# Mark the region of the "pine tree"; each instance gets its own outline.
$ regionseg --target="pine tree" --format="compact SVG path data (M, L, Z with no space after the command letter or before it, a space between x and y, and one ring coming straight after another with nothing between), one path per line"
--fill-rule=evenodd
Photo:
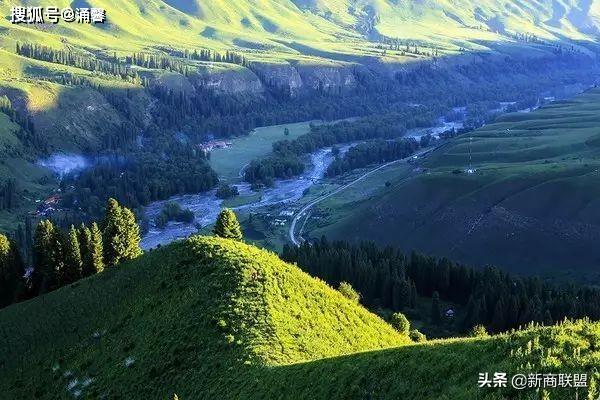
M17 301L24 297L25 291L24 269L22 260L19 252L15 244L4 235L0 233L0 308L4 307Z
M64 245L64 264L61 276L61 283L65 285L72 283L81 278L82 272L82 259L77 229L72 225L68 232Z
M122 260L129 260L137 258L143 253L140 247L141 235L139 225L137 224L135 216L133 212L127 208L123 207L122 210L122 215L124 226L124 231L125 251L122 257Z
M89 228L83 224L82 224L78 231L80 250L82 262L82 277L86 277L91 275L95 272L92 271L92 262L90 249L91 247L91 232Z
M218 217L213 231L215 235L219 237L232 239L237 240L242 240L243 237L240 225L235 214L231 209L225 208L220 213Z
M122 261L129 260L137 257L143 253L139 246L140 240L140 231L134 215L129 209L120 206L116 200L111 198L108 202L103 228L104 261L106 266L113 266Z
M93 222L90 232L90 238L87 251L88 256L86 273L91 274L99 273L104 270L103 251L103 247L102 236L101 232L97 224Z
M124 246L121 240L122 223L121 208L118 202L115 199L111 198L108 200L103 227L104 258L107 266L112 266L116 264L120 261L120 256L124 251Z
M34 260L35 266L32 275L32 288L35 295L53 290L58 287L59 279L60 263L56 264L56 259L58 247L56 243L57 239L57 232L52 222L48 220L43 220L37 225L34 236Z

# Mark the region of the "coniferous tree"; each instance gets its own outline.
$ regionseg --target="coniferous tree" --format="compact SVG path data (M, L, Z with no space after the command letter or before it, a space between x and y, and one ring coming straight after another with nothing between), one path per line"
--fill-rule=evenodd
M122 210L122 215L124 226L124 233L126 248L121 260L129 260L137 258L143 253L140 247L141 235L139 226L136 221L135 215L130 209L123 207Z
M97 223L93 222L91 230L91 240L89 250L91 261L92 271L96 273L102 272L104 269L103 250L103 246L102 235Z
M218 217L213 231L215 235L219 237L232 239L237 240L242 240L243 237L240 225L235 214L231 209L225 208L220 213Z
M78 233L74 226L71 226L65 239L64 246L64 263L61 275L61 283L64 285L72 283L81 278L82 272L82 258L79 240Z
M25 293L24 266L19 252L15 244L4 235L0 233L0 309L21 299Z
M91 241L91 232L89 228L83 224L82 224L78 231L78 234L80 249L82 264L82 277L86 277L93 274L91 266L91 255L90 251Z
M61 267L62 261L58 259L60 248L56 229L51 221L47 220L43 220L37 225L34 236L34 261L35 265L31 276L33 293L36 295L48 292L58 287L59 283L59 274Z
M139 227L131 210L120 206L116 200L111 198L108 202L103 228L104 261L107 266L113 266L122 261L133 259L142 254L139 244L141 239Z
M81 239L80 246L82 250L82 259L83 263L82 270L82 276L86 277L103 271L104 268L103 257L102 234L96 222L94 222L91 229L85 226L80 229L80 235Z

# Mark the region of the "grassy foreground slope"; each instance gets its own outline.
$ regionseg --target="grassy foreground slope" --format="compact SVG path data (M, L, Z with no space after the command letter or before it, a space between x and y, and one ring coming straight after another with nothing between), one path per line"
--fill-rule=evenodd
M376 316L345 298L341 294L267 252L230 241L198 237L148 254L134 262L40 298L3 310L0 314L1 337L0 388L12 398L61 398L78 391L93 397L105 394L111 396L126 395L130 398L166 398L171 391L187 393L187 397L236 397L240 390L246 390L268 366L281 365L401 345L409 341Z
M274 255L250 246L216 238L196 237L147 254L137 260L39 298L0 310L0 391L9 399L53 399L86 398L169 399L175 391L181 399L217 398L254 399L290 398L341 399L368 398L447 399L500 398L507 395L522 398L539 398L534 392L511 392L477 388L478 372L536 371L593 372L599 361L600 325L587 322L568 323L552 328L534 328L514 334L484 339L451 340L414 345L377 317L293 266L282 262ZM562 398L574 392L552 392L550 399Z
M569 101L557 101L531 113L515 113L502 116L494 123L455 139L420 163L421 168L408 177L400 173L389 188L382 187L358 203L341 197L343 193L325 203L323 207L332 215L332 224L312 231L313 235L355 240L368 239L398 246L408 251L414 249L477 265L491 263L517 272L547 274L558 279L571 278L599 281L600 277L596 270L600 256L597 244L600 224L600 174L600 90L593 89ZM468 175L470 153L475 173Z

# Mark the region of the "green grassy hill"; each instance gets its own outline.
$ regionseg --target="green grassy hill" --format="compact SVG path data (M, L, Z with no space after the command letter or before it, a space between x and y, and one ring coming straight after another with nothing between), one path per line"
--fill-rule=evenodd
M581 279L598 282L600 278L596 269L600 255L595 246L600 219L598 211L599 163L600 90L593 89L571 100L554 102L534 112L509 114L501 117L494 123L453 140L420 163L421 171L399 166L397 174L386 173L393 186L384 189L382 182L374 192L366 192L370 182L361 183L354 191L367 193L368 198L339 195L323 204L322 209L333 216L331 225L312 228L312 235L358 240L369 239L397 245L406 250L416 249L476 265L493 264L521 273L544 274L556 279ZM467 174L470 153L475 174Z
M586 322L568 323L552 328L532 328L526 331L491 338L438 341L415 345L380 319L294 266L282 262L275 255L244 244L209 237L195 237L146 254L136 260L36 299L0 310L0 390L7 399L123 398L134 399L170 399L175 392L182 399L215 398L249 399L300 398L330 399L389 398L449 399L498 398L502 395L521 398L538 398L534 392L514 392L477 388L478 372L536 371L591 372L599 360L600 325ZM556 399L574 393L554 391L549 398Z

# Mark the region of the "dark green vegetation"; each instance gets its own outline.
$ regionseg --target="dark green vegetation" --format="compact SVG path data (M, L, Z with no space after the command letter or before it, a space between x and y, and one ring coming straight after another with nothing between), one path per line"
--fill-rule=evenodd
M484 324L493 332L501 332L533 322L549 324L567 318L579 318L588 317L596 320L600 319L600 289L581 286L560 285L544 282L537 278L520 278L494 268L476 269L446 260L413 253L408 257L391 247L379 249L372 242L354 246L344 242L330 243L324 238L312 244L306 242L299 247L285 246L282 255L283 260L295 263L310 274L321 278L331 285L336 286L342 282L349 282L362 296L362 302L373 310L382 308L395 311L404 311L435 326L448 328L452 331L466 333L476 325ZM429 298L431 306L429 315L421 315L417 308L419 296ZM464 312L459 313L452 307L452 316L447 316L441 306L440 299L461 307Z
M299 174L305 169L300 157L321 148L343 143L376 139L392 139L400 137L409 129L435 126L440 115L453 114L452 107L466 106L465 124L466 130L479 127L495 117L502 101L536 105L542 91L558 88L575 78L578 62L561 56L555 56L541 61L505 59L479 62L443 70L435 69L435 63L404 72L398 72L392 80L361 80L363 87L362 95L367 101L356 116L369 115L355 120L332 124L312 126L310 132L292 140L285 139L274 143L272 154L267 157L252 161L244 171L244 179L249 182L270 185L275 178L288 178ZM347 99L348 105L355 100ZM588 69L595 64L587 64Z
M26 293L26 283L23 277L25 273L24 265L19 252L14 243L9 240L5 235L0 234L0 308L4 307L22 299Z
M67 399L75 395L85 398L171 398L175 392L180 399L203 398L278 398L359 399L367 396L375 398L464 399L537 398L535 392L477 387L479 372L587 372L595 383L599 377L596 371L600 325L584 321L545 328L533 327L524 331L487 338L436 341L413 345L389 325L329 287L265 251L233 241L215 238L195 237L152 252L47 295L0 311L0 390L9 398ZM573 390L550 390L550 400L573 398ZM580 396L588 395L582 388Z
M365 167L372 164L378 163L382 164L391 161L405 158L412 154L419 148L420 144L415 139L403 139L399 140L387 141L379 140L360 144L349 149L347 153L342 157L336 157L326 170L326 177L334 177L355 169ZM423 140L423 145L427 146L431 140Z
M223 238L231 239L240 241L243 237L240 225L237 219L236 215L231 209L225 208L219 214L216 221L213 232L217 236Z
M333 239L360 240L374 240L381 244L392 244L407 251L414 250L446 257L473 265L492 264L518 273L541 274L560 280L600 281L596 268L600 257L598 245L600 221L598 202L600 196L598 131L600 110L600 90L593 89L571 100L551 103L534 112L509 114L501 117L494 123L456 138L417 164L412 172L389 180L392 186L374 191L357 202L356 198L332 198L319 206L335 218L329 226L325 220L319 221L322 227L311 232L313 236L324 234ZM470 155L474 173L468 173Z
M20 254L15 244L9 240L4 235L0 235L0 276L1 290L0 307L49 292L73 283L83 278L102 272L105 267L111 267L121 262L134 259L142 254L139 244L140 240L140 231L133 214L130 210L119 205L116 200L110 198L101 230L95 222L86 227L83 223L79 229L72 226L66 232L56 227L51 220L41 220L35 229L32 247L33 269L26 277Z
M121 157L113 156L98 159L98 165L86 170L67 177L61 181L61 186L67 193L63 198L62 205L69 208L81 208L84 212L83 217L89 216L98 217L106 201L111 197L119 199L124 203L134 208L148 204L152 201L164 199L178 194L197 193L209 190L217 184L218 180L215 172L210 168L203 152L195 152L181 145L163 148L157 153L143 152ZM167 152L170 156L166 159L163 152ZM71 186L75 187L74 191L67 189Z
M238 191L237 186L232 186L225 184L224 184L220 186L219 187L216 192L216 197L222 199L229 199L239 195Z
M194 214L191 210L182 208L178 203L172 202L167 202L163 207L159 215L155 218L155 222L156 226L160 228L164 228L169 221L172 221L190 223L194 221Z

